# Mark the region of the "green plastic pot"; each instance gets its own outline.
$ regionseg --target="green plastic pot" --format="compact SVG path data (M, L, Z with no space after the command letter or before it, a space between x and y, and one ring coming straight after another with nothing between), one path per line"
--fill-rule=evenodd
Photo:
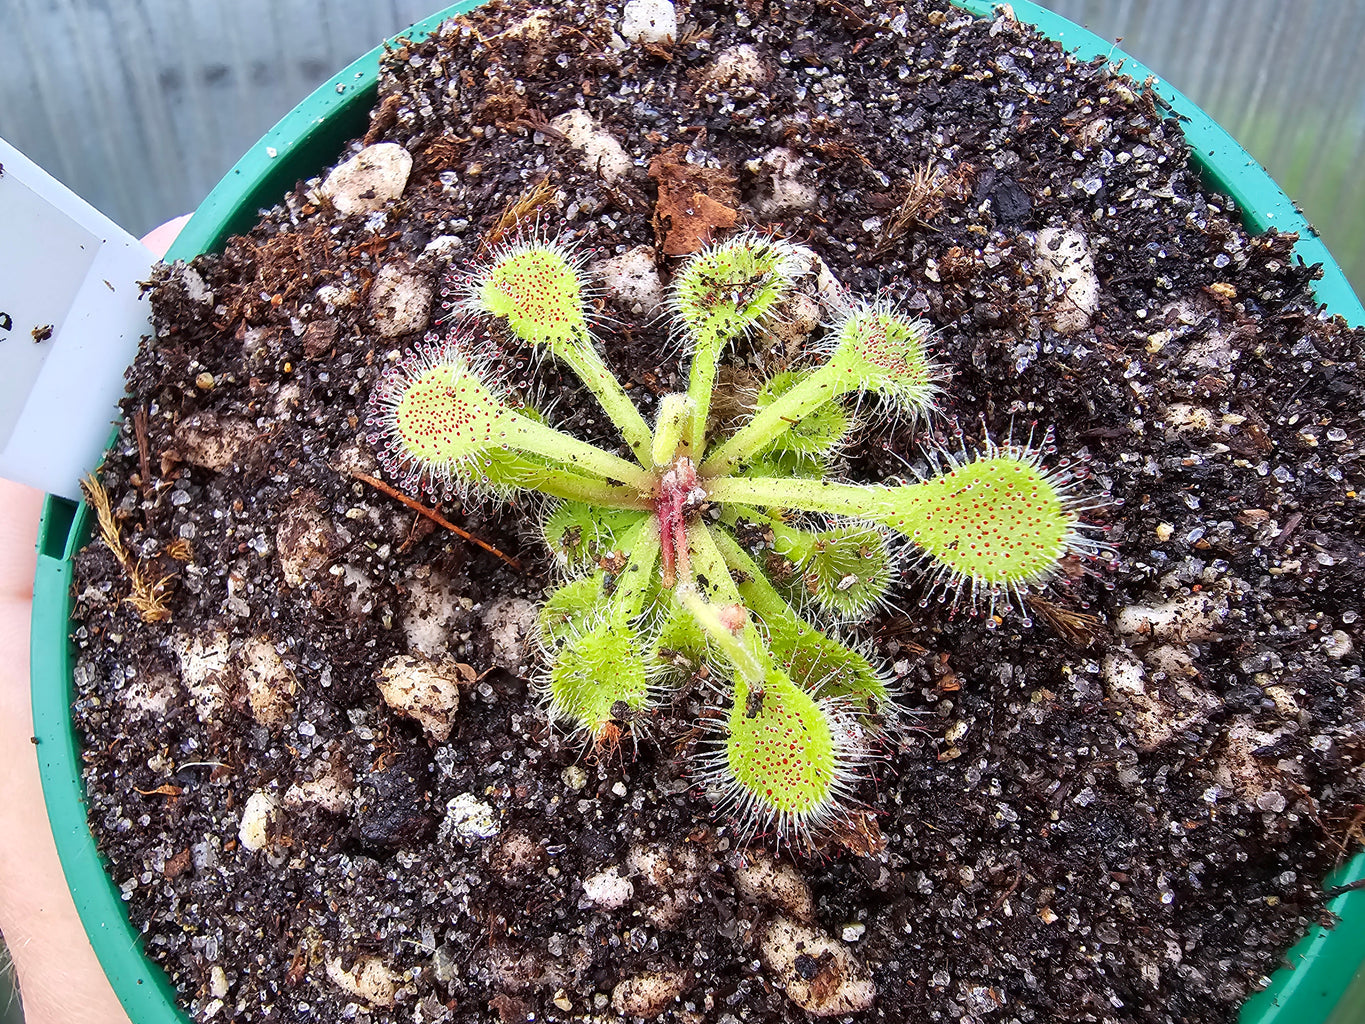
M141 935L129 923L120 892L110 880L87 825L78 742L70 722L73 652L69 637L74 556L88 538L87 507L48 496L40 528L32 621L31 684L36 746L52 830L73 897L92 944L123 1007L134 1024L188 1024L162 971L141 954ZM304 100L253 147L206 198L168 253L167 260L185 260L220 247L230 235L250 229L260 208L272 205L297 181L314 175L336 160L346 140L363 134L375 99L381 46L359 59ZM1318 299L1353 326L1365 325L1365 310L1321 240L1265 171L1230 136L1195 105L1137 61L1085 29L1026 0L1014 0L1013 13L1084 61L1106 56L1139 82L1151 77L1158 97L1181 124L1206 185L1235 199L1248 229L1259 233L1271 227L1300 234L1295 253L1307 264L1322 263L1324 276L1315 284ZM1365 892L1352 890L1325 903L1342 921L1334 930L1315 927L1287 956L1292 967L1276 972L1269 987L1249 1000L1241 1011L1240 1024L1345 1024L1365 1018ZM477 0L464 0L413 26L406 36L415 37L434 31L444 19L479 6ZM1338 886L1365 877L1364 853L1333 873L1325 885ZM958 6L982 18L995 14L991 0L952 0Z

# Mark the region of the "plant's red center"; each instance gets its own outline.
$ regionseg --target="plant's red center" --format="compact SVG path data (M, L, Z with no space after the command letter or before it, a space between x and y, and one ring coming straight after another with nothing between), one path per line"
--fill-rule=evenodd
M706 501L707 491L699 484L695 465L690 458L681 455L661 476L655 492L655 509L660 529L663 585L667 588L673 588L680 573L685 577L691 572L686 529L689 519Z

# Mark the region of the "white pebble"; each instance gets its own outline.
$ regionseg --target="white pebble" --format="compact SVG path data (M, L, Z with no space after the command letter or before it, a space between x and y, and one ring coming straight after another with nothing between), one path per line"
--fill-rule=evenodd
M795 348L818 327L822 318L822 307L817 299L801 291L792 291L773 309L769 323L765 324L765 333L771 338L789 348Z
M402 626L410 651L434 658L448 652L451 637L459 634L454 628L461 606L450 578L438 572L431 572L424 577L415 574L406 581L407 594L402 606Z
M625 905L634 896L634 885L629 879L622 876L619 867L612 866L585 879L583 883L584 897L596 907L606 910L615 910Z
M537 606L524 598L504 597L495 601L488 606L482 617L493 644L493 662L496 666L515 672L521 670L526 662L530 640L534 634L537 620Z
M389 1007L394 1003L399 976L377 957L361 957L349 971L343 969L341 957L330 957L325 962L325 971L330 980L345 991L373 1006Z
M1045 228L1037 233L1037 247L1042 268L1048 275L1054 292L1060 292L1052 309L1053 326L1061 334L1071 334L1088 327L1090 316L1098 310L1100 285L1086 238L1078 231L1055 228Z
M266 637L253 637L244 643L239 655L238 674L245 687L252 715L259 724L269 727L282 726L293 712L293 696L297 688L295 676L277 654L273 643Z
M1344 630L1335 630L1330 635L1323 638L1323 644L1329 657L1335 660L1341 659L1352 653L1354 645L1350 636Z
M246 420L228 416L220 417L212 412L202 411L185 418L175 429L176 448L186 461L214 472L222 472L234 464L242 452L258 442L260 433L255 426Z
M577 108L558 116L550 122L552 128L564 135L571 146L583 152L582 163L585 168L598 174L609 183L614 182L634 168L634 161L614 136L599 127L587 111Z
M272 833L279 822L279 802L274 796L262 790L251 793L244 806L238 836L241 846L249 851L254 852L264 849L272 843Z
M650 845L637 844L631 847L627 856L628 873L638 878L651 897L645 901L641 913L645 920L662 930L671 930L685 925L701 897L699 890L702 874L701 858L694 847L686 844Z
M331 308L347 308L354 306L359 297L359 293L355 289L339 284L328 284L317 288L316 297L327 306Z
M1122 649L1106 655L1103 664L1104 679L1113 699L1123 699L1119 694L1146 694L1145 671L1141 662L1129 652Z
M389 659L381 669L378 687L386 703L396 711L417 721L429 737L438 742L444 742L451 734L455 714L459 706L459 686L462 676L455 662L449 659L433 659L408 655L398 655Z
M732 879L739 895L746 900L770 905L795 918L808 921L814 918L814 898L809 886L793 865L783 860L778 860L763 852L751 851L743 854L742 862L732 872Z
M554 26L554 15L547 9L542 8L533 10L524 18L510 24L503 32L503 36L522 39L532 42L538 42L551 36Z
M1205 432L1216 429L1219 425L1214 413L1206 408L1185 403L1173 403L1167 407L1164 421L1179 433L1198 432Z
M417 332L425 329L428 324L433 289L430 281L407 266L390 263L381 269L374 282L371 292L371 312L380 337L390 338Z
M412 156L396 143L384 142L367 147L331 171L323 182L320 191L343 216L380 211L388 201L402 196L412 167Z
M1197 686L1190 676L1196 675L1190 655L1184 649L1163 645L1148 650L1146 667L1126 646L1114 649L1103 659L1103 676L1107 695L1121 713L1122 726L1130 731L1138 748L1145 751L1153 749L1180 732L1199 723L1221 703L1217 696ZM1168 681L1162 682L1149 678L1147 670L1149 666L1155 672L1164 672Z
M792 249L794 263L801 268L793 277L813 279L813 296L827 308L834 312L847 309L847 290L820 256L808 246L795 244Z
M312 504L315 496L307 492L285 507L279 518L275 536L275 547L282 574L289 586L300 587L308 580L320 575L328 566L337 541L335 531L329 519Z
M684 993L690 980L687 972L672 970L657 970L644 972L617 984L612 993L612 1007L619 1014L626 1017L648 1019L659 1015Z
M426 244L423 250L423 255L439 261L449 261L463 245L463 241L459 236L446 234L436 237Z
M767 171L770 194L754 201L761 216L770 218L796 211L809 210L816 205L818 194L816 188L803 173L809 162L806 158L785 147L777 147L766 152L758 162L759 172Z
M676 7L668 0L631 0L625 5L619 33L628 41L646 44L658 44L671 43L678 36L678 21Z
M200 636L191 637L180 632L172 639L172 646L179 658L181 678L190 695L200 721L207 721L226 704L228 688L226 678L230 639L225 632L216 630Z
M187 267L183 270L182 277L186 295L190 300L204 304L213 304L214 294L207 286L202 276L193 268Z
M759 52L753 45L745 43L729 47L719 53L713 62L703 73L702 80L709 87L755 86L766 82L770 76Z
M647 317L652 316L662 309L666 300L666 291L655 264L653 247L638 246L621 255L595 263L590 269L594 277L600 281L607 296L635 314Z
M501 832L493 808L470 794L459 794L447 803L447 812L439 831L439 838L444 841L456 840L464 842L490 838Z
M1286 800L1283 794L1273 790L1269 790L1260 794L1256 799L1256 806L1261 810L1276 813L1282 812L1286 806Z
M287 809L296 810L310 804L330 813L337 814L345 813L351 806L353 799L351 789L339 778L331 773L314 780L308 780L291 784L284 797L284 804Z
M759 931L759 952L764 965L773 972L785 987L788 998L811 1015L821 1017L856 1013L870 1008L876 996L876 987L865 967L841 943L819 930L783 917L777 917L766 923Z
M178 698L179 690L175 676L170 671L153 671L138 674L124 690L122 696L124 707L138 717L164 718Z
M1201 640L1211 638L1228 614L1227 594L1213 594L1202 592L1184 595L1158 604L1126 606L1120 609L1115 617L1115 626L1121 636L1169 640Z
M1175 680L1189 679L1199 674L1189 649L1181 645L1164 644L1151 647L1143 654L1143 662L1154 673L1165 673L1168 679Z

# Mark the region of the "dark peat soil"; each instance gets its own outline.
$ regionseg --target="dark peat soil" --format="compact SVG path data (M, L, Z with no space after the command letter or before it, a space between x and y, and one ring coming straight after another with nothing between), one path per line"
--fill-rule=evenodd
M91 823L151 958L167 969L195 1021L442 1021L619 1019L619 983L652 971L669 986L662 1021L802 1021L754 946L772 903L736 893L741 851L678 755L704 709L701 690L666 700L638 745L598 764L549 726L529 683L528 618L555 573L525 503L445 502L445 516L521 561L521 571L431 524L352 474L380 474L365 436L365 403L382 368L440 323L442 282L496 232L502 214L527 194L540 230L644 267L638 292L605 294L604 352L646 412L686 381L655 292L701 230L674 200L705 192L709 212L806 243L848 288L886 295L934 323L938 358L952 370L940 418L927 428L870 425L842 466L849 479L877 480L922 465L925 442L954 446L1055 425L1055 456L1088 468L1081 492L1114 497L1090 516L1119 555L1115 567L1074 563L1044 594L999 622L930 600L909 574L891 611L853 630L898 677L914 721L858 795L870 814L815 853L782 852L812 891L814 925L846 945L878 986L867 1020L1226 1022L1279 964L1283 951L1323 913L1319 882L1361 839L1360 476L1362 334L1319 314L1290 236L1247 237L1229 200L1204 190L1152 93L1101 64L1079 64L1008 17L980 22L941 4L757 3L681 5L675 43L623 42L618 6L494 4L389 54L366 143L397 142L414 161L401 198L347 217L304 181L248 235L153 282L157 330L130 371L126 422L101 474L129 557L149 582L168 574L167 618L147 623L128 601L129 574L98 540L78 558L76 722L84 741ZM440 744L386 707L374 682L380 665L410 651L470 666L453 734ZM589 439L606 433L588 397L552 366L527 364L526 379L557 399L555 421ZM630 160L613 181L611 149L589 162L562 115L581 108ZM610 911L585 899L584 882L613 866L632 882L630 899ZM790 351L760 339L728 372L736 387ZM243 814L265 821L262 849L243 845Z

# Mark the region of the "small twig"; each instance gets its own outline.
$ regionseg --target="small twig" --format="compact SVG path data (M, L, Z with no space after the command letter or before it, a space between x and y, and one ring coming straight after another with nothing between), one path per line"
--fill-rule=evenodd
M1365 847L1365 832L1362 832L1362 822L1365 822L1365 808L1357 804L1357 810L1344 834L1344 839L1353 839L1358 843Z
M148 436L148 414L145 407L140 407L134 412L133 422L138 449L139 463L142 490L145 494L150 486L150 460Z
M997 912L1011 894L1015 892L1022 878L1022 864L1016 864L1014 877L1009 885L998 897L984 916L988 916Z
M474 544L499 558L518 571L523 570L520 561L504 553L496 547L455 525L436 512L396 490L383 481L356 469L351 469L349 474L410 508L467 541Z
M1361 878L1349 883L1328 888L1323 890L1317 897L1319 900L1329 901L1343 894L1358 890L1365 889L1365 878Z
M386 97L382 102L362 141L363 145L367 147L377 142L397 120L397 115L401 105L401 95L394 93Z
M946 198L963 202L969 193L969 184L976 171L969 165L963 163L950 172L941 172L931 160L916 168L905 185L905 194L897 211L886 223L877 248L878 252L887 252L897 240L914 226L935 230L928 222L942 211Z
M709 41L714 35L716 25L714 23L704 28L697 24L686 25L677 43L677 47L683 49L703 41Z
M183 794L183 788L168 783L153 789L144 791L134 786L133 789L142 796L161 795L172 797L177 797Z
M406 537L397 550L401 554L405 553L435 530L436 526L430 519L417 515L413 520ZM440 510L439 503L434 509L438 514Z
M1309 789L1291 778L1284 772L1277 768L1273 768L1281 782L1288 788L1294 791L1306 804L1309 816L1322 832L1324 837L1344 856L1348 851L1347 847L1342 841L1335 838L1320 815L1318 803ZM1350 838L1349 831L1344 838Z
M1284 543L1288 538L1298 527L1304 518L1303 513L1296 512L1289 517L1285 526L1277 536L1272 544L1272 547L1278 547Z
M837 0L829 0L831 8L845 21L853 23L851 27L854 32L859 31L866 27L868 23L859 13Z

